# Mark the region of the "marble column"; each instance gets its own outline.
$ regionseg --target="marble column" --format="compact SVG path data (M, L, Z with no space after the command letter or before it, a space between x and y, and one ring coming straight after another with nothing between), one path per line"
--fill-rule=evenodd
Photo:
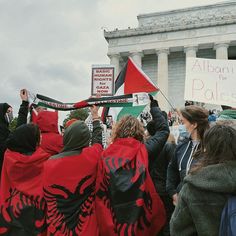
M157 48L156 53L158 57L157 74L157 85L160 89L163 94L162 95L159 91L157 97L161 110L163 110L167 112L169 111L169 105L166 99L164 98L167 97L168 99L168 58L169 50L167 49L158 49ZM165 97L163 95L164 93Z
M136 65L140 67L141 69L142 67L142 61L143 53L138 51L134 51L132 52L131 50L130 55L131 59L132 58Z
M184 47L184 51L186 55L186 59L188 57L190 57L196 58L196 53L198 49L198 47L196 46L190 46L188 47Z
M216 43L214 47L214 50L216 50L216 59L223 59L228 60L228 51L229 43L227 42L228 43L224 42L226 43Z
M110 64L114 66L115 68L114 78L116 79L120 71L120 54L116 53L118 54L108 54L108 55L110 59Z

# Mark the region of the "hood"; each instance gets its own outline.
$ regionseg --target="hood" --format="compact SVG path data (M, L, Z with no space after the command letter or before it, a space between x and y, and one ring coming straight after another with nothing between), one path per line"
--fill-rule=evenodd
M147 151L145 147L141 142L133 138L118 138L105 150L104 151L104 156L114 156L114 153L116 157L127 157L131 160L137 157L137 155L138 155L145 150L146 153ZM148 165L148 159L146 159L142 161L144 162L147 167ZM144 154L144 152L142 156L146 156Z
M0 103L0 123L3 124L1 123L8 125L8 123L5 118L5 114L6 114L8 108L11 107L9 104L5 103Z
M90 132L87 125L82 121L76 121L68 127L66 129L63 138L63 143L64 145L63 152L68 151L72 151L79 150L85 147L89 146L90 138L91 137Z
M41 111L40 113L39 111L37 118L36 123L39 127L41 132L50 133L48 132L55 133L59 133L58 128L58 112L48 111Z
M236 161L228 161L230 162L220 164L210 165L201 169L201 170L194 174L188 175L184 180L184 182L186 182L198 188L205 190L222 193L236 193Z

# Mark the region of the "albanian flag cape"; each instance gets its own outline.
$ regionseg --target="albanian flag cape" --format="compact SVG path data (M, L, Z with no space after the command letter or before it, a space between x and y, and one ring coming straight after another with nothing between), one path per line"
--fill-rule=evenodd
M145 145L132 138L121 138L123 139L118 139L105 150L99 163L96 187L96 210L100 233L103 236L155 236L165 224L165 212L163 204L156 191L148 171L148 156Z
M101 144L94 144L92 147L84 148L81 153L78 151L63 152L49 159L45 165L44 188L44 193L47 204L48 210L47 214L49 235L60 236L74 236L78 235L83 236L99 236L95 209L95 182L97 171L98 160L101 156L102 148Z
M43 187L42 183L43 167L44 162L49 158L49 154L45 152L40 148L30 156L7 150L4 157L4 162L2 172L0 195L0 235L13 236L39 236L46 235L46 208L45 201L43 197Z

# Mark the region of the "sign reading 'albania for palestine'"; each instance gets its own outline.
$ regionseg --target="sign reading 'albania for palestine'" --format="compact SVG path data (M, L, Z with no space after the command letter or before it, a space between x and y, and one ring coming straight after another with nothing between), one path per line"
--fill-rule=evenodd
M226 105L236 107L236 60L219 60L213 59L191 58L187 58L186 65L185 95L185 100L189 100L206 103L220 105Z

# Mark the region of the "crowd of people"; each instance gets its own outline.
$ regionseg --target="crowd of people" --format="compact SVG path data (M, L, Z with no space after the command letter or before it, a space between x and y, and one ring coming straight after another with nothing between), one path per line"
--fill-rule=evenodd
M9 125L13 118L12 107L7 103L0 103L0 153L1 171L0 194L0 235L17 236L79 236L189 236L193 235L206 236L219 235L223 209L229 197L236 195L236 109L229 107L222 107L223 111L213 119L206 109L188 102L177 112L178 120L184 128L185 134L176 139L169 129L170 122L167 114L161 111L157 101L150 95L150 122L144 115L140 118L145 120L146 124L138 119L130 115L126 115L117 122L109 120L110 138L106 140L104 124L98 114L98 106L90 106L91 114L86 122L74 119L67 122L63 134L58 131L58 112L49 111L35 105L29 104L27 90L23 88L20 92L22 103L19 109L16 129L10 133Z

